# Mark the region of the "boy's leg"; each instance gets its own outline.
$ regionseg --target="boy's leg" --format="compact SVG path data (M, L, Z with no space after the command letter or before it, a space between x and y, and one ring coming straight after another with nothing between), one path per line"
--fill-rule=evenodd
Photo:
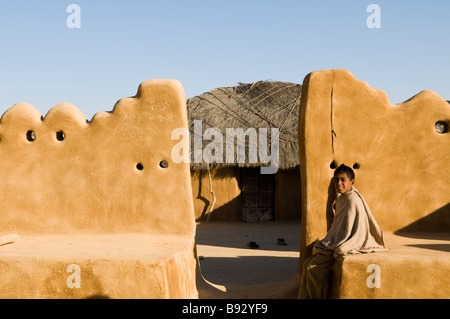
M309 296L307 288L306 277L307 267L309 263L309 262L315 257L311 256L306 259L305 260L302 266L302 272L300 282L300 286L298 296L299 299L310 299Z
M302 275L301 289L298 297L303 297L308 296L305 298L317 299L324 298L324 290L328 283L330 277L330 273L335 260L333 255L329 256L321 254L318 254L308 261L308 259L306 260Z

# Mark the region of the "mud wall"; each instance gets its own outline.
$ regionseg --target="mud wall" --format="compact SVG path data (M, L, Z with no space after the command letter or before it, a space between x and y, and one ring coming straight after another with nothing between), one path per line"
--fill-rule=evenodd
M304 79L299 122L299 140L302 186L302 221L303 232L301 250L302 261L309 255L314 241L324 237L331 220L330 210L335 194L331 182L334 169L342 163L354 168L356 175L356 187L366 199L383 231L393 232L402 230L419 231L447 231L450 227L450 164L450 134L448 130L450 123L450 104L433 92L428 90L421 92L406 102L396 105L391 104L386 94L382 91L371 88L367 83L355 79L348 70L325 70L311 73Z
M78 108L68 103L59 104L51 109L44 118L32 105L24 103L16 104L4 113L0 121L0 156L2 163L0 167L0 201L2 205L0 212L0 234L11 233L128 232L140 232L182 234L192 237L195 232L195 227L189 167L187 163L175 164L171 158L172 147L180 141L170 139L174 128L187 128L187 120L184 90L180 83L174 80L150 80L140 85L136 96L119 100L111 112L98 112L89 122Z

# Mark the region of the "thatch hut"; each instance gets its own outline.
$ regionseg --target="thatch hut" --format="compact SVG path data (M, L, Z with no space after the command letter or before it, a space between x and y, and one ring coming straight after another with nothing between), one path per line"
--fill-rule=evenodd
M297 135L301 85L287 82L260 81L249 84L240 84L234 87L226 87L218 88L187 100L188 113L191 142L191 170L194 205L197 220L260 221L277 220L297 220L301 218L299 157ZM267 172L271 165L273 174ZM261 168L266 169L266 173L262 173Z

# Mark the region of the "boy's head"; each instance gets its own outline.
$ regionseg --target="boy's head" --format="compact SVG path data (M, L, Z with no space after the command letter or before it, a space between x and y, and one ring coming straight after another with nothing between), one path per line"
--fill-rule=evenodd
M347 192L351 189L355 182L355 175L353 169L343 164L342 164L335 170L334 174L334 178L333 178L336 191L340 194L343 194Z

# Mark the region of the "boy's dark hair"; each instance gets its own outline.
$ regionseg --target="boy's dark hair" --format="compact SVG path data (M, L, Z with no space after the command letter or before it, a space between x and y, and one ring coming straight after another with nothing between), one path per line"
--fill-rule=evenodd
M342 173L346 173L347 177L351 180L355 179L355 174L352 168L349 167L343 164L342 164L337 168L336 169L334 173L334 176L338 176L337 175Z

